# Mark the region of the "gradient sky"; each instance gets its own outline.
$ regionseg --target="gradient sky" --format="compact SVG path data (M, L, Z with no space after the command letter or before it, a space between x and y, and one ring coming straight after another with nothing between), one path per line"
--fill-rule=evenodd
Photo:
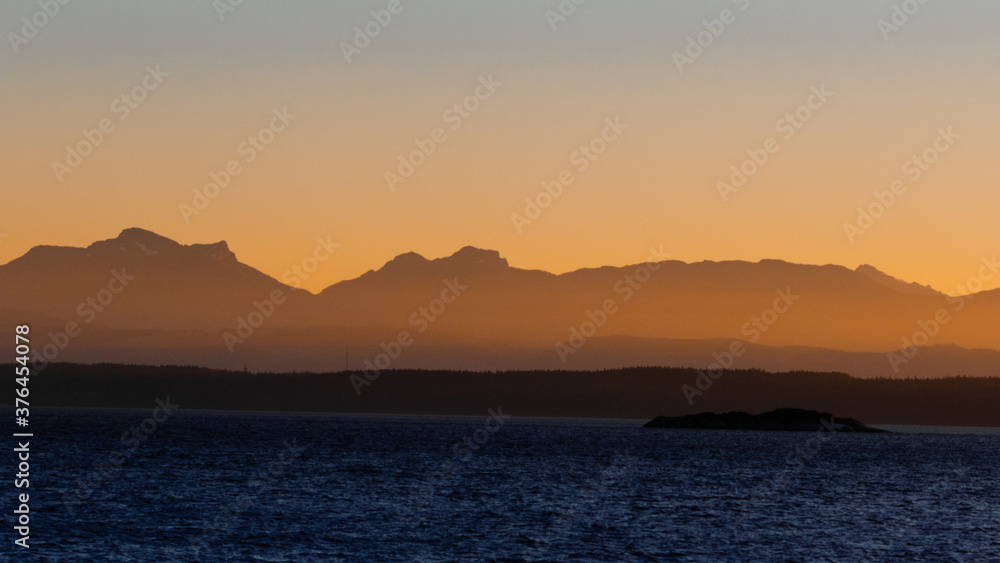
M72 1L14 53L10 37L40 8L33 0L0 4L5 43L0 50L0 183L2 190L0 264L39 244L83 246L137 225L186 244L226 240L240 259L276 277L311 254L319 236L342 245L303 286L312 291L361 274L408 250L439 258L467 244L499 250L514 266L561 272L584 267L642 262L653 245L684 261L777 258L800 263L871 264L893 275L949 291L976 274L982 259L998 250L1000 92L999 3L989 0L929 1L886 39L877 22L890 19L894 2L867 0L751 2L715 1L587 1L553 31L545 15L558 1L403 0L403 10L348 64L340 46L390 1L281 3L246 0L221 20L209 1ZM867 232L850 243L842 226L898 178L910 187ZM439 126L449 137L406 182L390 192L383 174ZM178 208L231 159L242 161L242 173L199 214L186 223ZM724 203L716 185L770 136L781 148L737 193ZM575 180L538 219L518 233L510 218L564 169L574 169ZM116 129L59 183L51 164L107 117ZM728 7L736 19L681 73L672 55ZM569 161L574 151L601 133L605 119L619 117L629 128L583 173ZM268 123L275 107L297 116L253 162L243 162L237 146ZM774 126L822 84L835 95L790 139L783 139ZM914 183L902 171L904 162L933 144L939 128L951 128L961 138ZM111 109L113 100L141 83L146 67L158 65L170 75L124 119ZM455 131L443 114L490 75L502 85ZM1000 276L984 287L1000 287Z

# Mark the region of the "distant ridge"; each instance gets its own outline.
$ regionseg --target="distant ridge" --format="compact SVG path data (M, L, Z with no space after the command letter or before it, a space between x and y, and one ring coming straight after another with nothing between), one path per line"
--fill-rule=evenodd
M1000 415L995 398L1000 395L1000 378L955 378L928 380L866 380L833 373L801 372L781 373L741 370L724 372L711 392L691 405L677 389L698 376L694 369L662 368L631 368L602 371L512 371L480 373L434 370L387 370L360 396L355 393L348 374L339 371L310 374L282 372L246 373L242 368L226 371L180 366L149 366L107 363L94 365L56 364L31 383L47 405L92 408L147 408L149 397L167 397L189 410L210 409L253 411L481 415L481 404L503 405L503 410L524 417L582 417L634 419L636 428L662 411L678 415L712 412L766 412L792 403L806 410L847 415L874 425L934 425L1000 427ZM13 405L15 395L0 395L0 405Z
M994 326L1000 315L1000 289L956 298L915 283L903 282L867 264L854 270L836 265L802 265L778 260L683 263L672 259L619 267L586 268L562 274L513 267L498 251L466 246L447 257L429 259L409 251L354 279L336 283L316 294L293 288L239 261L226 242L184 245L145 229L128 228L114 238L95 242L85 248L38 246L0 268L0 322L32 321L57 330L69 322L84 323L87 331L66 354L111 359L98 354L135 354L145 362L185 360L222 368L238 361L254 367L275 362L313 368L327 356L343 358L343 348L350 345L358 362L372 361L382 346L407 331L413 342L394 359L394 365L411 367L480 366L484 369L551 366L579 369L618 367L647 361L707 366L721 361L779 369L824 366L892 377L931 377L983 371L989 352L1000 351L1000 333ZM134 281L99 310L85 304L116 278L115 271ZM256 315L250 336L228 351L222 337L246 324L250 315ZM734 341L755 353L726 358ZM903 360L890 368L886 355L896 351ZM161 338L140 337L141 331L161 331ZM682 342L712 342L712 347L675 344ZM450 299L449 286L464 288Z

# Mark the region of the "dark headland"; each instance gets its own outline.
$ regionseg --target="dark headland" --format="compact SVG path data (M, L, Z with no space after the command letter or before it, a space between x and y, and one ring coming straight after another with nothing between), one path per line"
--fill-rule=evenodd
M645 428L706 429L743 430L796 431L813 431L887 433L888 431L867 426L856 419L837 417L829 413L793 408L781 408L757 415L735 411L719 414L707 412L675 417L660 416L645 424Z

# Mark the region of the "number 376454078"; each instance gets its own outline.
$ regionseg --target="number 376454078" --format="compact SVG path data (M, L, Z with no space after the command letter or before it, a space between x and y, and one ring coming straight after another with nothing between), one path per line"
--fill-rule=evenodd
M15 417L19 426L28 426L27 420L29 415L28 402L30 369L28 365L30 353L30 327L26 325L16 326L15 343L15 363L16 379Z

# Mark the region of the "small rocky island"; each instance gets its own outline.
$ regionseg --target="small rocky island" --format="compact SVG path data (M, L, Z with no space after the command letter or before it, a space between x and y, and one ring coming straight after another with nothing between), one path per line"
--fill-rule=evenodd
M888 431L867 426L855 419L836 417L830 413L792 408L782 408L757 415L735 411L719 414L709 412L675 417L660 416L645 424L644 428L705 429L793 431L821 431L844 432L889 433Z

